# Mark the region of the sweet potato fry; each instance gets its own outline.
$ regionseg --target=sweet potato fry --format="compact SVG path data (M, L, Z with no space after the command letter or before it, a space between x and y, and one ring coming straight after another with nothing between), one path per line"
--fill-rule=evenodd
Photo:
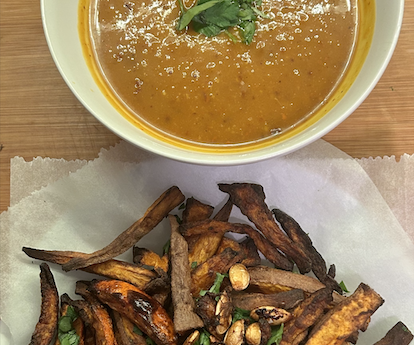
M102 304L95 302L91 302L89 305L93 318L92 328L94 329L95 333L95 340L97 344L117 345L113 329L112 320L109 315L108 312Z
M135 324L158 345L176 345L177 339L174 329L173 323L165 309L154 299L131 284L125 282L113 280L107 280L103 281L92 281L89 289L102 303L106 304L112 309L127 317Z
M216 277L216 273L226 273L233 264L239 262L243 259L243 255L239 252L234 252L231 248L227 248L221 253L212 257L208 260L193 270L191 276L191 292L193 296L197 296L201 290L209 289L214 282Z
M216 254L220 254L222 252L227 248L230 248L237 252L242 251L242 248L239 243L235 240L231 238L227 237L223 237L218 248L217 249Z
M223 237L221 233L208 232L198 236L197 240L193 244L188 256L189 262L190 267L197 266L203 263L213 256L215 255Z
M252 310L260 306L272 306L285 309L290 309L296 306L305 298L303 290L299 289L293 289L288 291L276 293L268 294L258 293L236 292L231 292L232 301L235 307L247 310Z
M73 258L61 267L66 271L83 268L88 266L106 261L115 257L123 253L130 248L148 233L166 217L168 213L183 202L185 198L177 186L173 186L163 193L148 209L142 217L123 232L107 246L93 253L89 254L85 257L79 258Z
M265 293L272 293L284 291L288 291L292 289L301 289L304 291L312 293L325 287L320 281L312 277L285 271L265 266L258 266L254 267L249 267L248 269L250 276L250 287ZM340 302L346 298L334 292L333 297L335 303Z
M311 268L317 278L325 285L342 294L342 290L338 283L334 280L332 276L328 274L325 260L323 258L313 245L312 241L308 235L292 217L279 209L273 209L272 211L276 219L280 224L283 229L294 243L296 243L307 255L311 261Z
M174 314L173 318L175 331L180 334L182 334L192 329L202 328L203 323L199 316L194 312L195 304L190 292L191 284L190 266L188 264L188 246L186 241L183 236L179 233L178 229L179 225L175 217L170 214L169 218L171 226L171 239L170 250L171 272L171 291Z
M114 330L115 336L119 345L147 345L146 340L144 336L134 331L135 325L127 318L116 311L112 309L112 317L114 326Z
M226 232L232 232L241 234L245 234L252 238L259 251L272 263L279 268L287 270L292 270L293 266L292 262L278 251L275 247L258 232L247 224L243 224L223 222L215 220L206 220L200 222L185 224L180 227L180 231L185 237L189 236L198 235L208 232L214 232L223 234Z
M413 335L403 322L399 321L388 331L384 338L374 344L375 345L409 345L411 341L412 341L414 337Z
M233 204L230 197L229 197L225 204L222 207L216 214L213 218L214 220L227 222L229 219L233 206Z
M52 344L57 334L59 311L59 297L53 276L48 265L45 263L40 264L40 281L42 298L40 315L34 331L32 335L30 345L47 345Z
M212 206L206 204L192 197L191 197L186 200L186 205L182 215L182 219L183 223L193 222L198 221L204 220L210 218L214 210Z
M310 334L306 345L343 344L350 335L359 330L365 328L373 313L383 304L384 300L372 289L368 285L361 283L352 295L338 304L329 312L322 317L315 326Z
M97 344L112 344L117 345L115 336L113 328L112 319L109 314L107 310L89 290L91 283L90 281L77 281L76 286L75 293L83 297L88 304L83 305L83 309L85 310L88 315L89 321L89 325L94 329L95 337Z
M207 260L214 255L215 255L218 248L224 235L224 233L208 231L198 236L194 236L195 239L187 239L190 244L189 247L189 262L191 266L195 265L199 265ZM229 198L228 200L218 212L214 217L214 220L221 221L228 221L233 205Z
M283 336L280 345L289 345L294 343L298 343L302 340L302 336L319 318L324 313L326 309L332 301L332 289L328 288L323 288L313 293L308 297L302 301L300 303L292 312L293 318L284 325Z
M265 202L265 195L262 186L256 184L242 183L235 183L233 184L219 184L220 190L229 194L232 201L250 221L252 221L255 225L272 244L295 262L302 274L303 273L309 272L311 268L311 262L307 257L305 252L292 241L278 226L273 217L271 212Z
M260 265L261 263L261 259L259 254L258 249L253 239L249 237L247 237L242 241L240 242L240 246L245 256L245 259L243 259L242 264L243 264L247 267Z
M161 269L165 272L168 272L168 256L164 255L161 257L156 253L148 249L135 246L133 248L133 262L139 265L150 266L156 269Z
M83 271L95 274L112 279L122 280L133 284L141 289L145 289L147 285L151 280L155 279L158 275L154 272L130 263L113 259L107 261L82 268ZM58 264L63 265L70 261L73 258L80 258L85 257L85 253L69 251L50 251L31 248L23 247L23 251L30 257L36 259Z

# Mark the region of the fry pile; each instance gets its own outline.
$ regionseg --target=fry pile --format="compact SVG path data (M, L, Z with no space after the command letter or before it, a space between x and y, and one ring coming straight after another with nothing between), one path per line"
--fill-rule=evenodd
M172 345L209 345L213 344L236 345L301 345L356 344L359 332L367 329L372 315L384 302L380 295L363 282L350 296L344 296L342 287L335 279L335 266L327 264L308 236L294 219L279 209L270 210L266 204L262 186L248 183L218 184L226 199L224 205L218 210L191 197L187 199L176 186L169 188L150 206L143 216L105 247L91 254L72 251L53 251L23 247L23 251L30 257L62 266L64 271L81 270L98 275L103 278L77 282L75 293L80 297L74 301L66 294L59 296L49 265L43 262L40 266L42 301L40 317L32 336L31 344L41 344ZM139 245L139 240L166 218L170 224L171 234L161 255ZM398 322L376 345L408 345L414 337L402 322ZM233 206L237 206L252 224L228 222ZM119 261L114 258L131 249L131 262ZM246 235L240 242L235 240L226 233L234 233ZM178 214L180 204L185 206L182 215ZM263 265L263 256L273 266ZM306 274L311 271L316 278Z

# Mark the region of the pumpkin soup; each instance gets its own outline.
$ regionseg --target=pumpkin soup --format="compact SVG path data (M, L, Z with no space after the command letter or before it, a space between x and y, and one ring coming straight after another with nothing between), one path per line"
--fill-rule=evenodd
M281 135L315 114L328 100L343 79L355 49L358 26L358 0L263 0L259 8L262 15L257 17L253 41L249 44L243 44L238 28L231 28L209 38L192 30L191 24L184 30L177 30L177 23L181 13L179 3L175 0L85 0L90 16L87 34L94 54L91 58L107 86L128 114L138 121L168 137L204 145L237 145L261 141ZM187 0L183 5L188 9L196 4L196 0Z

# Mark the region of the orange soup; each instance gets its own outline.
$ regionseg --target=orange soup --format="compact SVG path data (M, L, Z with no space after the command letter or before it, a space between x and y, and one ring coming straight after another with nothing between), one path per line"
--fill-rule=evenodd
M225 32L212 38L192 31L191 27L177 32L176 25L181 12L176 0L84 0L90 17L86 35L90 40L91 49L94 53L91 60L113 97L117 99L128 116L165 136L201 145L237 145L262 141L282 135L313 115L327 102L343 80L353 55L358 35L359 8L357 0L263 0L260 9L268 18L258 18L253 42L249 45L232 41ZM235 29L230 32L237 38L239 32ZM186 8L195 4L186 2Z

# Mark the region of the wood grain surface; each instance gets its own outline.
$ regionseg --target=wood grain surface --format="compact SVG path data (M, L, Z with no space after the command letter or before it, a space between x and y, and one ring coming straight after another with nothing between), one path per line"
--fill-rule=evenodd
M94 159L102 147L108 148L121 140L113 134L88 113L73 95L64 82L54 64L47 47L42 28L39 1L23 0L17 2L12 0L1 0L0 5L0 98L0 212L6 210L9 205L10 158L20 156L29 161L36 156L70 159ZM398 159L403 153L414 154L414 0L406 0L404 20L398 45L390 63L379 83L363 104L346 120L323 138L350 155L357 158L375 156L395 155Z

